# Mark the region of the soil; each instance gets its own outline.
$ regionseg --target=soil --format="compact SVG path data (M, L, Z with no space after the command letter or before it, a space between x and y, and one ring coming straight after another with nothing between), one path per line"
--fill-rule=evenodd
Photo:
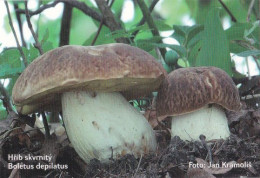
M26 128L33 123L26 123L28 119L17 119L17 116L1 123L2 129L0 140L0 149L1 153L0 162L0 177L26 178L33 177L69 177L155 177L153 178L162 177L168 178L173 177L179 178L184 177L189 177L193 178L200 177L237 177L241 176L254 177L260 177L260 109L248 107L245 102L240 112L227 112L230 129L232 133L228 139L224 140L217 140L205 141L203 135L199 141L183 141L177 136L171 138L169 132L169 124L170 118L165 118L164 121L156 123L153 119L148 117L156 115L151 113L152 111L147 110L145 115L154 128L157 136L158 146L157 152L149 155L144 155L137 159L131 155L126 155L118 160L111 160L109 164L101 164L97 159L91 160L90 164L85 164L79 157L72 147L70 147L67 139L62 139L54 134L46 141L43 134L38 130L33 134L27 134L35 128ZM53 155L52 163L45 160L24 160L29 154L33 157L40 155ZM8 168L9 164L14 165L33 165L34 169L16 168ZM38 164L43 165L55 166L59 165L62 167L49 167L49 169L35 169ZM23 160L10 160L9 155L19 155L23 156ZM7 124L9 129L3 131L3 128L7 128ZM64 169L63 165L67 165L67 169Z

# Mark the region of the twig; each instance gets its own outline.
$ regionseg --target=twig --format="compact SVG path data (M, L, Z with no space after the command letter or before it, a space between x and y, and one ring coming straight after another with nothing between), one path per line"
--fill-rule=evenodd
M142 160L143 154L141 154L140 160L139 160L137 168L133 177L135 178L137 173L138 173L139 168Z
M46 116L44 112L41 113L43 119L43 123L44 125L46 138L49 139L50 137L50 132L47 120Z
M0 83L0 93L2 94L3 98L1 98L3 102L3 104L5 107L7 112L9 113L13 111L11 101L9 96L6 90L1 82Z
M241 97L241 100L246 100L254 98L260 98L260 94L253 94L255 95L249 94L251 95L248 95Z
M106 3L106 1L102 0L95 0L96 3L98 7L103 15L104 23L106 23L108 27L111 31L111 32L119 30L123 29L122 28L120 24L120 23L117 22L111 10ZM126 38L117 38L116 41L122 43L130 43L130 41Z
M22 24L21 20L20 13L17 13L16 10L19 9L18 4L14 2L14 6L17 22L18 20L18 25L21 38L22 43L22 47L23 45L25 48L26 44L24 38Z
M64 4L64 8L62 18L60 34L60 39L59 46L69 45L70 29L72 15L72 11L73 7L68 4Z
M137 2L140 8L147 23L149 27L150 28L153 35L154 36L160 36L159 32L153 20L149 10L146 5L144 1L142 0L137 0ZM162 56L165 57L166 50L165 48L161 48L159 49ZM163 43L162 41L161 39L161 43Z
M33 35L34 41L35 39L35 45L34 43L35 48L37 48L42 56L43 52L40 42L39 44L39 42L38 38L35 33L32 26L30 19L30 17L27 5L27 0L23 1L25 2L25 11L27 23L32 35Z
M80 2L76 0L55 0L54 2L50 4L46 4L42 6L38 9L35 11L29 11L29 15L32 16L40 14L40 13L49 8L55 7L58 3L62 2L63 3L68 4L75 8L79 9L81 11L85 14L96 20L100 22L102 20L102 16L94 10L87 6L84 2ZM25 14L25 10L21 9L17 9L17 12ZM106 22L103 24L107 26Z
M248 10L247 19L248 23L250 21L250 17L252 12L253 6L255 2L255 0L251 0Z
M91 45L92 47L95 43L101 31L102 27L104 23L104 20L103 17L100 23L96 34L94 38L91 43ZM107 1L110 8L111 8L114 2L114 0L112 0L112 1L109 5L109 1Z
M17 168L15 168L11 171L11 175L10 173L9 178L13 178L20 177L20 173L19 175L20 170ZM18 167L19 163L18 163L14 166L16 167L17 166Z
M62 2L66 3L74 7L75 8L79 9L81 11L85 14L89 16L95 20L99 21L100 22L102 21L102 17L99 13L87 6L84 2L80 2L76 0L57 0L55 1ZM104 25L108 26L106 21L104 21Z
M227 7L222 1L223 0L218 0L223 7L229 15L230 16L232 21L235 22L237 22L237 20L231 12Z
M254 60L259 71L260 71L260 66L257 60L258 60L256 56L252 56Z
M250 57L246 57L245 61L246 59L246 65L248 73L248 79L251 80L251 75L249 65L249 60L248 62L249 58Z
M150 14L152 12L155 6L159 1L160 0L153 0L153 1L150 6L149 8ZM143 17L140 22L139 22L137 26L140 26L144 24L145 22L145 18ZM139 32L139 30L137 30L133 32L131 36L132 36L132 41L133 39Z
M40 14L40 13L49 8L54 7L60 2L58 1L54 1L54 2L50 4L46 4L42 6L35 11L29 11L29 15L32 16ZM25 14L25 10L21 9L16 9L16 12L20 14Z
M210 148L206 142L205 139L207 138L203 135L200 135L199 137L203 146L207 149L209 158L209 162L212 162L212 153Z
M13 24L9 8L7 1L8 0L3 1L5 2L5 5L7 10L9 22L11 28L14 36L15 38L16 43L19 51L22 57L24 65L27 66L28 64L24 54L18 40Z

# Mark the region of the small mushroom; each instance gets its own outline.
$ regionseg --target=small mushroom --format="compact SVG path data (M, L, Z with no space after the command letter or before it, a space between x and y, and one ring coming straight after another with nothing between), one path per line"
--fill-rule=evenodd
M225 114L224 109L235 111L240 109L240 100L238 90L234 83L227 73L220 69L215 67L193 67L189 68L184 68L175 70L169 74L163 83L158 93L156 102L157 114L159 121L168 116L172 116L171 133L173 137L177 135L184 140L198 140L200 135L202 134L206 136L207 140L218 139L222 138L224 139L230 136L230 133L228 125L228 121Z
M144 116L131 106L124 96L129 99L135 97L142 96L158 89L166 74L165 70L153 57L143 50L124 44L118 43L91 47L77 46L72 45L68 46L64 46L53 50L39 57L32 62L19 77L15 84L12 97L19 113L24 114L28 114L41 111L62 110L63 118L66 130L69 138L76 151L83 160L87 162L94 158L98 159L102 162L107 162L111 158L116 158L128 153L137 156L148 153L156 150L156 141L154 132Z

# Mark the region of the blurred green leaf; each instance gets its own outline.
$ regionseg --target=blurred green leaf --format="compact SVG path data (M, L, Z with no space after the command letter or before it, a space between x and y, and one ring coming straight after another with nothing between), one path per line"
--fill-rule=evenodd
M7 113L3 105L2 100L0 100L0 120L2 120L6 119L7 115Z
M5 79L5 78L9 78L17 74L22 72L24 70L24 66L20 58L20 53L18 49L17 48L13 48L11 49L5 49L0 55L0 78Z
M106 36L110 36L114 39L121 38L128 38L132 37L132 34L130 32L123 30L119 30L117 31L111 32L108 34L106 34Z
M260 50L247 50L249 51L244 51L240 53L236 53L237 56L244 57L252 56L256 56L260 55Z
M190 66L194 67L195 65L196 67L196 60L200 51L202 44L201 40L200 42L199 40L197 44L196 42L196 45L190 50L189 55L187 59L190 64Z
M103 44L114 43L115 41L113 37L108 35L111 33L109 29L105 26L103 26L99 34L95 43L95 45L99 45ZM90 46L96 35L96 33L94 33L82 44L85 46Z
M159 31L167 31L172 30L172 27L169 25L164 22L166 21L160 20L156 20L155 23L156 26Z
M167 47L176 51L180 57L186 57L187 52L186 48L182 46L169 44L161 43L150 43L154 46L160 48L167 48Z
M218 1L209 1L205 0L207 1L195 1L197 2L196 7L197 5L196 18L196 23L199 24L204 24L208 15L209 11L213 8L221 6L220 5Z
M59 39L60 29L61 20L60 17L54 20L49 19L45 16L40 16L40 18L38 22L37 21L39 29L38 27L37 31L38 30L39 37L37 38L42 39L46 39L47 35L48 36L47 40L44 41L49 41L54 45L52 46L57 47L59 43ZM74 36L70 38L72 40L71 38L75 37ZM73 16L74 18L74 14L73 12ZM48 30L48 34L47 32Z
M176 39L180 44L183 44L185 40L186 36L186 32L187 26L173 25L174 34L173 32L172 37Z
M9 78L22 72L24 69L23 67L17 68L19 67L15 68L12 68L10 65L6 64L2 64L0 67L0 79L4 79Z
M162 37L158 36L153 36L153 37L145 39L143 39L135 40L135 45L140 48L148 52L149 52L154 49L154 44L160 42L162 39Z
M166 17L165 19L166 23L171 25L174 24L182 24L183 22L184 13L185 14L189 14L189 10L188 6L185 1L181 0L180 1L174 0L165 0L160 3L161 8L160 12L159 12L162 17ZM191 1L193 0L188 0Z
M53 1L54 0L41 0L40 2L44 5L49 3Z
M202 40L203 36L203 31L200 32L191 39L189 40L187 44L187 48L189 49L196 45L198 42Z
M229 41L229 48L231 53L239 53L247 50L249 48L244 47L240 45L234 41Z
M248 50L250 45L254 46L255 48L259 48L259 38L260 30L259 26L253 27L255 26L251 23L247 22L245 23L236 23L226 30L225 29L225 33L229 41L230 51L230 52L235 53L239 53ZM237 40L241 41L246 44L247 43L248 43L247 48L245 45L243 46L238 43ZM249 40L249 39L253 39L255 44L249 44L251 43ZM249 32L250 30L251 29L251 33L246 35L246 31Z
M176 39L180 44L185 46L186 47L190 47L194 45L200 40L202 35L201 32L203 31L204 27L203 25L184 26L177 25L173 25L174 33L173 32L172 37Z
M206 19L205 22L205 26L204 33L202 39L202 43L201 50L198 55L198 57L196 60L196 66L215 66L220 68L224 70L230 75L232 75L231 66L231 61L229 48L229 44L225 33L222 27L220 19L218 13L219 15L219 10L215 8L213 8L208 14Z
M114 13L116 17L120 17L122 12L122 8L125 1L114 1L114 2L111 8L112 8L112 10Z
M188 31L186 43L187 43L187 48L190 48L195 45L198 41L202 39L204 27L203 25L193 25L195 26L191 26Z
M230 3L233 3L231 7L230 5L230 8L234 14L234 15L240 19L244 22L246 22L248 13L249 6L252 1L248 0L240 0L240 3L234 2L230 1L232 2L227 1ZM255 20L259 17L259 1L255 0L254 3L252 11L250 17L250 19L254 21Z
M28 63L30 63L41 54L39 52L38 50L39 49L37 49L31 44L29 48L29 49L24 50L27 51L25 53Z
M16 75L15 75L10 78L9 79L9 83L6 88L7 91L9 96L12 96L12 90L15 83L19 76L18 74Z
M48 28L47 28L43 37L41 41L41 44L45 43L47 40L49 36L49 32Z
M235 24L231 26L231 27L226 30L225 31L226 35L229 40L244 40L244 34L246 29L250 29L252 26L252 24L250 23L235 23Z
M54 49L52 42L48 41L47 41L42 44L42 48L44 52L45 53L53 49Z

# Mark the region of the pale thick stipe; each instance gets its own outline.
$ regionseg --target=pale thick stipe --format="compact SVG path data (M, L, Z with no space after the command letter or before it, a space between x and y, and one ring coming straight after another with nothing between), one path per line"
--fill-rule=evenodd
M63 116L66 129L69 138L80 157L87 162L94 158L98 159L102 162L108 162L112 152L111 147L113 150L113 159L124 155L128 153L136 156L156 150L156 141L154 133L151 127L142 114L141 114L128 103L120 93L99 93L95 96L92 96L89 92L82 91L80 92L67 92L62 95L62 104Z

